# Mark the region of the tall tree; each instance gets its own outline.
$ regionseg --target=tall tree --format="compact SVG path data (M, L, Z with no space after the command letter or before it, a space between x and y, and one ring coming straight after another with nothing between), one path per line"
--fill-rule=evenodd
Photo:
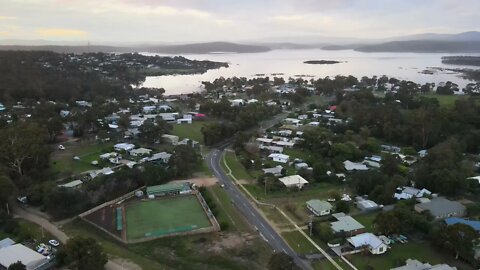
M78 270L104 270L104 265L108 262L107 256L104 252L101 246L97 243L95 239L91 238L85 238L80 236L76 236L68 241L61 252L65 255L60 257L63 261L63 263L75 263Z

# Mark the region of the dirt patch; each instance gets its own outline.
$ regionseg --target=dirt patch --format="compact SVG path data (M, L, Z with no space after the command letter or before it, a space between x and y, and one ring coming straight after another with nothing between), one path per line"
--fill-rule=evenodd
M219 240L215 241L213 245L207 248L208 251L219 253L225 250L226 249L233 249L241 247L245 245L249 245L254 240L256 236L249 233L222 233Z
M210 177L198 177L196 178L189 179L183 180L175 180L171 182L175 183L179 183L188 182L196 184L198 186L203 186L207 187L217 185L218 180L216 179L218 178Z

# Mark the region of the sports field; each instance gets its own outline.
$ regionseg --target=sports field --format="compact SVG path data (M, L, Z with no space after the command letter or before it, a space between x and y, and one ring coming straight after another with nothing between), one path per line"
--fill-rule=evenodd
M167 198L130 203L125 205L126 225L126 234L127 240L133 240L151 237L155 237L180 232L184 232L212 226L199 201L195 196L180 196Z

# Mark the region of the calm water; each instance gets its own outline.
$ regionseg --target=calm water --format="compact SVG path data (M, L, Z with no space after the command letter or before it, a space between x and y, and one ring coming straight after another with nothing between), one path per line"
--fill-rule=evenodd
M441 64L441 57L450 54L400 53L366 53L351 51L328 51L317 49L313 50L276 50L264 53L234 54L196 54L184 55L187 59L208 60L226 62L230 64L230 68L223 68L215 70L210 70L204 74L188 75L149 76L142 86L149 87L164 88L167 94L176 94L189 93L201 90L201 81L211 81L221 76L226 77L244 77L251 78L258 74L264 74L273 79L272 73L283 73L282 77L287 79L296 75L308 75L316 78L320 77L340 75L352 75L359 78L363 76L384 75L400 79L411 80L418 83L435 82L435 83L444 82L449 80L458 84L462 87L469 82L461 78L456 74L448 71L444 72L440 71L432 75L418 73L428 67L435 67L454 68L461 67ZM307 60L338 60L344 63L329 65L317 65L303 64ZM148 56L154 54L143 53Z

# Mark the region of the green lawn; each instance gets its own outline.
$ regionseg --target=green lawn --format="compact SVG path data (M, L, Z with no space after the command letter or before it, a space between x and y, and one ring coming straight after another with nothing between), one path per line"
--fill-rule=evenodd
M142 201L126 205L126 219L127 239L138 239L151 236L158 236L177 232L188 231L211 226L209 220L196 197L194 196L180 196L166 199Z
M244 269L264 269L271 253L265 243L259 238L248 241L242 241L235 246L229 249L221 249L214 252L210 249L222 241L222 234L214 233L166 238L159 239L137 244L124 245L118 242L93 226L81 220L77 219L67 224L63 227L66 232L69 236L74 236L78 235L95 238L97 241L110 256L115 257L120 257L139 265L141 269L146 270L169 269L210 269L214 270L227 269L239 270Z
M242 231L244 232L251 231L251 229L245 221L240 215L231 200L229 196L224 189L217 185L217 186L208 187L207 190L212 196L219 211L216 217L219 223L226 222L229 224L228 231Z
M456 266L460 269L474 269L460 262L452 257L442 253L437 252L434 248L427 243L413 243L412 242L405 244L395 244L384 255L370 255L356 254L346 257L360 270L366 270L369 264L374 269L389 269L405 263L405 260L409 258L418 260L423 262L427 262L431 264L446 263L452 266Z
M253 180L253 178L250 174L245 168L239 161L236 156L235 152L229 151L228 150L225 154L225 161L228 166L231 170L234 177L238 180ZM228 172L228 168L226 171Z
M173 124L173 129L171 133L173 135L179 136L180 139L188 138L196 141L202 143L204 142L203 137L203 133L202 135L201 129L205 124L212 123L209 121L193 121L192 124Z
M448 95L439 95L435 93L430 93L423 96L431 98L436 98L441 106L450 107L454 105L456 100L463 99L468 99L468 96L464 96Z
M311 253L318 252L318 251L301 233L297 231L292 231L290 232L282 232L281 234L282 236L293 250L298 253Z
M100 161L99 155L105 152L113 151L113 143L99 143L94 141L92 142L75 142L64 144L66 150L55 150L50 162L54 173L58 174L58 177L65 177L81 173L90 170L97 169L99 168L90 164L91 161L96 160ZM74 155L80 157L80 160L73 160Z
M15 235L7 233L1 230L0 231L0 240L9 237L15 241L20 242L25 240L34 239L38 241L36 242L41 242L45 243L52 239L56 239L47 231L42 229L42 227L36 224L26 220L22 219L17 219L18 223L18 228L17 226Z
M373 223L374 220L378 214L378 212L376 212L372 213L359 215L355 215L354 218L363 225L365 226L366 231L370 232L374 232L374 228Z

